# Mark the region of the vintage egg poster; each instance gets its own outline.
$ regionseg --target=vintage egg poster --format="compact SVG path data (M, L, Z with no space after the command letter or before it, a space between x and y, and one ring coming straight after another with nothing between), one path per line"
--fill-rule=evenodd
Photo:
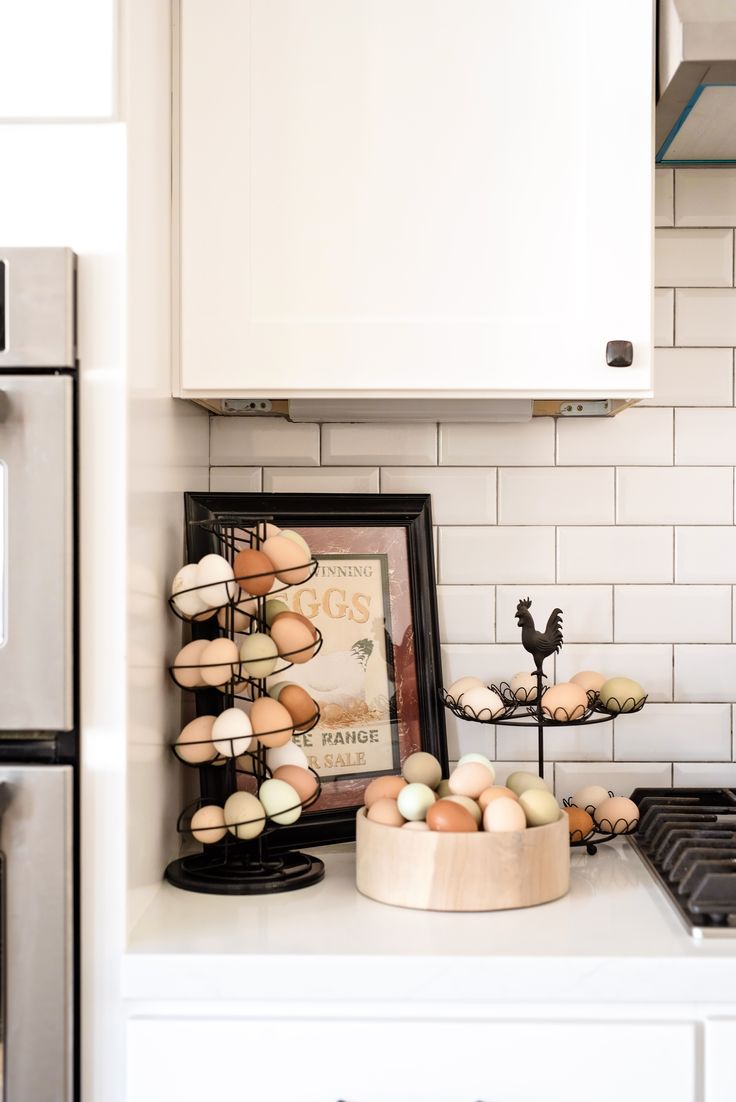
M273 676L273 683L286 680L300 684L318 704L321 719L311 731L294 737L323 781L323 791L313 809L350 805L374 775L399 772L403 758L418 744L416 676L405 531L401 529L303 528L297 529L308 542L318 565L312 578L281 595L292 610L306 616L324 636L320 652L308 662Z

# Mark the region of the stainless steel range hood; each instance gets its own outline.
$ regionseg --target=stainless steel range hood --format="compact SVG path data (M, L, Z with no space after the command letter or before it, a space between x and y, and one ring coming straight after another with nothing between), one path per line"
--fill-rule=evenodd
M658 21L658 73L659 95L656 113L656 161L659 166L676 165L727 166L736 164L736 0L659 0Z

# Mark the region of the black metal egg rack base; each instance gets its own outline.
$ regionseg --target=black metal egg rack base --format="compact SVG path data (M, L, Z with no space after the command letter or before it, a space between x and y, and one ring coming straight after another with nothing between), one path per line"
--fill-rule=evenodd
M629 698L622 701L610 697L604 704L597 691L587 691L587 705L577 715L578 709L571 714L556 706L552 715L544 706L543 699L547 689L543 667L545 660L562 648L561 610L555 609L550 620L557 614L558 621L555 636L547 640L541 633L535 633L539 645L535 648L524 641L523 608L527 613L532 601L528 600L519 603L517 614L522 631L522 643L534 659L536 687L532 696L518 696L507 682L487 686L500 698L503 707L493 712L488 708L477 712L450 696L444 688L439 691L444 704L459 720L493 726L501 725L537 729L538 776L544 780L544 745L545 731L551 728L587 725L610 722L619 716L634 714L642 710L647 700L646 694L639 699ZM594 821L593 829L584 835L579 830L570 834L571 848L585 847L588 854L595 855L598 845L637 831L638 820L631 823L620 820L608 824L610 831ZM568 798L563 800L563 807L574 806ZM594 818L594 807L583 808Z
M324 876L324 864L319 858L297 851L272 850L272 840L282 824L264 814L220 827L198 827L198 834L217 829L218 840L203 845L202 851L185 854L169 863L164 873L167 881L182 890L221 895L256 895L293 891L319 882ZM186 840L192 837L191 820L196 811L211 804L222 808L229 796L240 790L249 791L249 781L239 784L241 777L250 777L256 790L271 776L264 743L259 740L256 749L238 753L240 736L217 741L230 743L228 755L216 750L207 763L189 763L176 745L171 748L180 762L199 771L201 795L180 814L176 831ZM191 687L182 683L176 675L182 670L207 668L173 664L168 670L175 685L195 694L197 716L213 716L241 701L252 702L267 695L267 676L286 671L308 651L310 658L320 652L322 637L317 630L314 644L278 655L276 663L272 657L248 659L247 671L241 661L211 665L229 667L229 678L223 684ZM168 602L175 616L192 626L192 639L232 638L256 632L269 634L265 603L292 587L289 581L257 598L241 591L239 584L261 578L262 574L235 577L222 583L230 599L217 606L202 619L181 615L174 596ZM272 518L229 514L212 519L188 522L187 543L190 561L194 562L214 550L233 564L239 550L261 548ZM313 793L297 805L279 810L277 818L312 805L321 795L320 777L310 766L316 784ZM317 707L311 719L292 728L296 735L306 734L318 724L321 715ZM248 627L236 627L236 616L242 603L248 603ZM211 583L180 590L176 597L213 587ZM315 574L318 564L314 559L300 567L310 566L309 577L300 577L299 585ZM254 676L253 665L272 662L262 676ZM256 837L239 838L238 830L249 832L256 828ZM283 734L285 729L267 732L268 737ZM213 741L187 742L189 748Z

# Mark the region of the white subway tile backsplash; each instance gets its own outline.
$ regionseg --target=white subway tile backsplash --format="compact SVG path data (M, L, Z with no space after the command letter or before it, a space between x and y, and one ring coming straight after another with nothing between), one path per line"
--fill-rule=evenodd
M613 417L603 418L560 418L558 422L557 464L596 466L604 465L671 464L673 460L672 409L628 409Z
M614 721L614 756L617 761L660 761L664 760L697 761L731 760L731 707L727 704L664 704L648 703L642 711Z
M674 170L658 169L655 172L655 226L672 226L674 222Z
M675 225L680 226L736 226L736 169L719 169L715 171L706 168L681 171L677 173L677 198L675 216ZM664 188L665 184L659 184L660 188Z
M736 346L736 289L716 288L682 288L676 290L676 320L675 343L684 346Z
M523 591L517 586L497 586L496 619L496 637L499 642L516 642L519 638L519 629L515 616L519 599L528 597L532 599L532 613L538 627L542 630L551 611L556 607L563 608L563 629L566 642L610 642L613 638L613 606L611 586L527 586Z
M733 285L733 232L729 229L657 229L655 235L655 287L729 287Z
M214 466L224 466L253 465L318 466L320 462L320 427L316 424L294 424L278 418L232 417L221 416L211 418L210 463Z
M545 757L553 761L610 761L612 757L612 724L599 724L590 726L549 727L545 732L544 745ZM500 762L507 759L533 761L538 761L537 732L530 728L515 728L510 725L496 726L496 757Z
M439 581L444 584L476 583L481 584L528 584L553 582L555 577L555 527L480 527L441 527L439 535Z
M442 465L529 466L553 464L555 457L555 419L546 417L536 417L528 422L517 424L441 424L439 432L439 460Z
M469 585L465 586L437 585L437 593L440 639L444 643L490 643L494 640L495 607L495 592L492 586Z
M732 406L734 394L733 350L729 348L669 348L654 350L654 397L640 402L639 406Z
M595 670L607 677L624 676L633 678L643 686L651 701L671 701L673 680L672 655L672 646L664 644L565 644L556 660L556 681L566 681L582 670Z
M736 409L692 409L687 408L675 410L675 460L676 464L704 465L711 466L736 464Z
M550 467L546 468L508 468L499 470L499 524L611 524L614 519L614 470L604 468L570 468Z
M697 467L623 467L618 470L617 517L618 524L730 524L733 519L733 471L726 467L701 468Z
M257 492L261 490L262 476L262 467L210 467L210 490L214 492Z
M676 645L674 651L675 701L732 702L736 694L736 645Z
M675 528L675 580L679 583L715 583L736 584L736 527L721 527L696 526Z
M265 467L263 474L263 488L265 492L308 493L379 493L379 468L356 467L352 468L324 468L316 469L292 467L276 468Z
M366 465L370 466L394 464L435 465L437 460L437 426L433 424L343 424L335 423L322 426L322 465Z
M683 642L722 643L731 641L731 614L730 587L711 585L631 585L615 586L614 609L616 642L640 642L644 643Z
M673 527L582 527L562 527L558 529L558 581L566 583L642 583L671 582L673 578Z
M654 345L658 347L668 347L674 345L674 289L669 288L665 289L654 289L654 320L653 331Z
M523 649L520 640L513 644L467 645L442 645L441 650L444 685L447 689L453 681L462 676L473 676L481 678L486 684L499 684L503 681L509 681L515 672L531 668L532 664L527 652Z
M722 763L706 764L684 763L674 762L673 767L674 785L682 787L736 787L736 763Z
M439 525L494 524L496 520L496 471L492 468L438 468L384 467L381 471L381 492L386 493L410 494L415 493L431 493L433 522Z
M629 796L636 787L672 787L672 764L668 761L630 764L617 762L557 763L555 767L555 793L560 800L572 795L577 789L590 784L600 784L616 795Z

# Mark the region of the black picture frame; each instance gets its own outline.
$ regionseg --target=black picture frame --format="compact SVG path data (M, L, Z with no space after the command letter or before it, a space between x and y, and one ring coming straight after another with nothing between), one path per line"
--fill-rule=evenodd
M448 769L447 741L444 709L438 692L442 681L437 609L431 500L429 494L326 494L191 492L185 494L185 510L188 560L194 562L212 550L211 537L203 524L229 514L257 519L270 519L281 528L300 527L400 527L406 530L409 582L417 684L417 700L421 748L439 758L445 776ZM297 848L354 841L355 819L359 804L348 807L305 812L296 824L279 828L269 836L269 848L275 852ZM207 775L218 771L204 767L202 771L202 793L211 795ZM202 702L210 708L214 701ZM209 630L203 624L201 634Z

